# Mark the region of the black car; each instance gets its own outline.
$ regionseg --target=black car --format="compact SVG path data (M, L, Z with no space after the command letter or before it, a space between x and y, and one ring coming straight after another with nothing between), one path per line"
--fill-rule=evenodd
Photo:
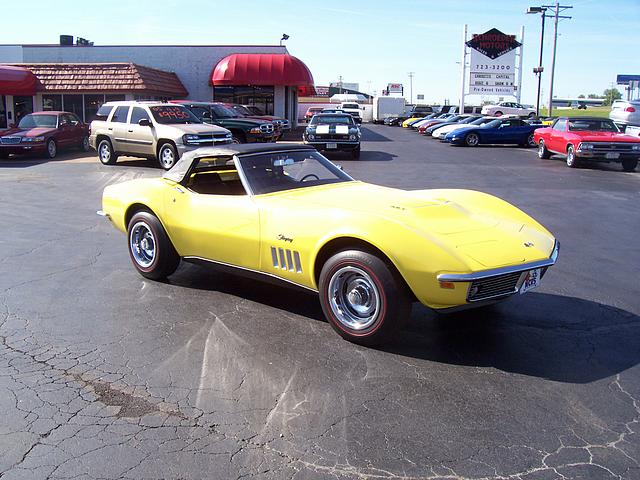
M346 113L321 113L313 116L303 134L303 140L305 144L314 146L317 150L330 152L333 151L345 151L351 153L352 158L356 159L360 157L360 144L361 134L359 129L352 116Z
M251 118L247 118L240 115L233 110L220 103L212 102L202 102L176 101L173 103L179 103L187 108L203 122L220 126L225 128L231 132L233 136L233 143L274 142L277 133L272 122L266 120Z

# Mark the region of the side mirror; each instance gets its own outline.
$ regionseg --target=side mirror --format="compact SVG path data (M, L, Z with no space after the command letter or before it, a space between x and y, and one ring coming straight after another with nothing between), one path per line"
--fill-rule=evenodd
M339 170L343 171L344 169L342 165L340 164L335 164L335 165Z
M146 118L143 118L138 121L138 125L140 126L147 127L151 127L152 125L151 121L150 120Z

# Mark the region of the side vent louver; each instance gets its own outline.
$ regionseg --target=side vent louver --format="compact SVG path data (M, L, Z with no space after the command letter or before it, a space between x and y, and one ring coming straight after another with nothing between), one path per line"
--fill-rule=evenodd
M292 271L290 272L302 273L302 269L301 260L299 252L281 248L271 247L271 253L273 266L278 269Z

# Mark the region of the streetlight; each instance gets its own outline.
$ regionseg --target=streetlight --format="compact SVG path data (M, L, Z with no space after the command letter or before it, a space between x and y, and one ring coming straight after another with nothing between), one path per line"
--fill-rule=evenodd
M539 66L533 69L533 72L537 75L538 79L537 95L536 106L536 115L539 116L540 112L540 105L541 83L543 68L542 64L543 60L543 54L544 36L546 13L547 7L534 7L536 6L527 8L527 14L534 14L541 13L542 22L541 26L540 49Z
M413 104L412 85L413 75L414 77L415 72L408 72L408 74L410 81L410 104Z
M290 38L288 34L283 33L282 38L280 40L280 46L282 46L282 42L288 40Z

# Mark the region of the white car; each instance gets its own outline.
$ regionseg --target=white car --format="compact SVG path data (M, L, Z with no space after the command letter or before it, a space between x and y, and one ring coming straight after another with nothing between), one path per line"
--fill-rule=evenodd
M508 114L517 115L517 116L533 118L536 114L535 109L527 107L515 102L501 102L496 105L485 105L482 109L482 115L500 116Z
M447 125L441 127L435 130L432 134L432 138L440 139L445 137L449 133L460 128L480 126L496 119L497 117L486 116L484 117L479 117L467 122L460 122L455 124Z

